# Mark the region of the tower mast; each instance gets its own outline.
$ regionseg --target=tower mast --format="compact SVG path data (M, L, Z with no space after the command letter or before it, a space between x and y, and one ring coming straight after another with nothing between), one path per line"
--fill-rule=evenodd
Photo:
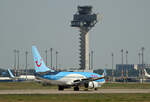
M79 48L80 52L80 62L79 66L80 64L80 69L84 70L88 70L89 68L89 32L91 28L93 28L98 21L98 19L102 17L101 15L93 13L92 10L92 6L78 6L77 8L78 10L76 14L74 14L73 19L71 22L71 27L76 27L80 29L80 50Z

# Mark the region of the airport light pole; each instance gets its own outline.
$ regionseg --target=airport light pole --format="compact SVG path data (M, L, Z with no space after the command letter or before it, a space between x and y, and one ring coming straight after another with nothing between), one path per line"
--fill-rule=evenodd
M114 63L114 53L111 54L112 58L112 83L113 81L114 75L114 71L113 67Z
M144 52L145 48L144 47L140 48L142 49L142 81L143 83L144 75Z
M14 74L16 78L16 54L17 50L15 48L14 51Z
M53 58L52 54L53 48L50 48L51 60L51 68L53 68Z
M58 61L57 63L58 59L58 51L56 51L56 69L57 71L57 67Z
M128 51L126 51L126 78L128 78Z
M27 79L27 71L28 63L27 63L28 51L25 52L26 60L26 81Z
M121 74L122 80L124 78L124 74L123 65L123 49L121 49L122 62L122 69Z
M139 64L138 68L139 72L139 80L141 77L141 53L140 52L138 53L139 59Z
M15 51L17 52L18 60L17 71L19 76L19 50Z
M48 52L46 48L45 53L45 57L46 65L47 67L47 52Z

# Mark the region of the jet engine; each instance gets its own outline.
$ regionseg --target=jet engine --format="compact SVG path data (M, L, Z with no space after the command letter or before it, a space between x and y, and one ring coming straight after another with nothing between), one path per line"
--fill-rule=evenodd
M89 82L84 84L85 88L94 88L101 87L100 83L93 81L91 82Z

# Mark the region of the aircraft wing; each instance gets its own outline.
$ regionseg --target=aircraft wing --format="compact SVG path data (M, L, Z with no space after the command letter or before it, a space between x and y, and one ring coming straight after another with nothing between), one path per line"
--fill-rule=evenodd
M89 82L94 81L101 79L105 78L104 77L104 76L100 77L95 77L85 78L80 80L76 80L74 81L74 85L81 85Z

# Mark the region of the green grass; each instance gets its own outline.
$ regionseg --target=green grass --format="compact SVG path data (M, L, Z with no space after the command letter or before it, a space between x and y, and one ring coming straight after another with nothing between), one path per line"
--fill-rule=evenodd
M41 95L38 94L34 95L0 95L0 102L150 102L150 95L148 94L57 94Z
M8 90L23 89L57 89L57 86L50 85L46 86L43 86L42 84L34 82L4 82L0 83L0 90ZM150 89L150 83L142 83L144 84L136 83L105 83L105 85L104 83L100 89Z
M49 85L50 86L44 86L40 83L32 82L4 82L0 83L0 90L9 90L22 89L50 89L57 88L57 86L53 86Z

